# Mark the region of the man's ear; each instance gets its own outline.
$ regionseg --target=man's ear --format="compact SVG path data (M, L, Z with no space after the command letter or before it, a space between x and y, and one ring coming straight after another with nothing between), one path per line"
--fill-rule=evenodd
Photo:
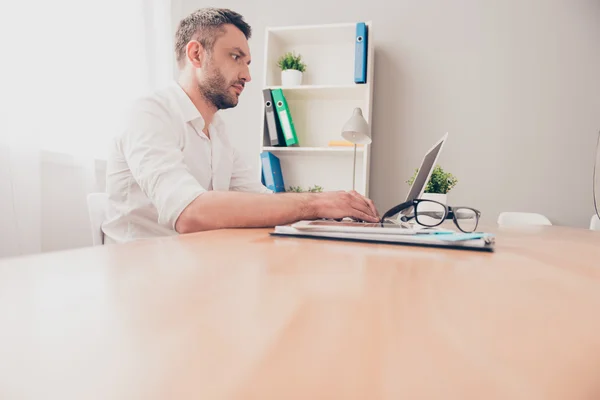
M191 40L186 46L186 55L189 62L196 68L202 68L204 63L205 55L205 51L203 47L199 42L195 40Z

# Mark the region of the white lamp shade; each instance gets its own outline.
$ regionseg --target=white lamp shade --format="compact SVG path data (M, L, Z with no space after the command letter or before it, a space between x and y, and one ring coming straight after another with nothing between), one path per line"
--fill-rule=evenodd
M357 144L370 144L372 141L370 134L369 126L367 122L363 116L361 108L355 108L352 116L344 125L342 131L342 137L352 143Z

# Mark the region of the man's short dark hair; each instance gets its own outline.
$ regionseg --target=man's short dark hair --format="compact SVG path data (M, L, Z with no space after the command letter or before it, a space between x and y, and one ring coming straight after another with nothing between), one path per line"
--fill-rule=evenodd
M235 26L243 32L248 40L251 36L251 27L246 23L241 15L231 10L222 8L202 8L192 13L180 21L179 25L176 32L175 43L175 50L177 62L180 68L183 67L186 54L186 47L190 40L197 40L209 52L212 50L216 41L225 31L224 25L231 24Z

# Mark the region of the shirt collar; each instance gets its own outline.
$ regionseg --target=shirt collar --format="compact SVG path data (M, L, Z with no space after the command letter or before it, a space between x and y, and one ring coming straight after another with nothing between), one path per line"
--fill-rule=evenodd
M173 82L175 98L184 118L185 122L195 122L195 124L200 130L204 129L204 120L198 110L189 97L177 82ZM220 130L224 122L217 111L213 118L212 124L216 130Z

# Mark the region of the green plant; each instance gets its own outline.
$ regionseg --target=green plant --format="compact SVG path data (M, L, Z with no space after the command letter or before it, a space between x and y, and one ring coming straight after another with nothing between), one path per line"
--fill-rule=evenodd
M297 55L293 52L287 52L279 58L277 63L280 69L283 70L291 69L301 71L299 72L304 72L306 68L306 64L302 60L302 55Z
M424 193L435 193L446 194L458 183L458 179L450 173L444 171L442 167L438 165L436 165L432 172L431 176L427 184ZM413 184L419 170L420 169L416 169L413 175L407 182L410 186Z
M317 193L318 192L322 192L323 190L323 188L317 185L315 185L308 188L307 192ZM290 186L288 190L288 192L295 192L300 193L305 192L303 188L300 186Z

